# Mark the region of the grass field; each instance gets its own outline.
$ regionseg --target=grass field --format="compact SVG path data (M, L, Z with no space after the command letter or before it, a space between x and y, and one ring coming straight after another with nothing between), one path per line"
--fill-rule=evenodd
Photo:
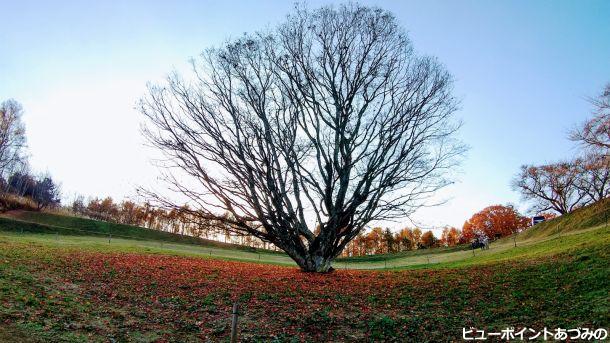
M507 327L551 328L606 327L610 326L610 229L605 225L610 202L606 201L532 228L516 237L516 248L512 237L497 241L487 251L452 248L338 260L335 264L337 271L329 275L314 275L300 272L285 255L266 251L253 251L228 245L207 244L203 241L164 240L141 231L138 239L108 238L103 231L90 235L70 229L88 227L93 230L103 224L33 213L22 213L16 218L0 218L0 341L177 341L227 341L230 307L235 300L241 304L240 337L242 341L453 341L461 339L462 326L499 331ZM378 269L374 272L355 269Z
M296 265L287 255L269 250L246 248L241 246L188 237L136 227L80 218L24 211L14 214L9 218L0 218L0 232L4 235L10 235L13 240L28 243L48 244L66 249L73 249L95 251L120 251L140 253L166 254L195 257L210 257L228 260L256 262L292 266ZM610 211L610 201L602 204L582 209L570 215L540 224L536 227L520 234L514 239L510 237L493 242L489 250L471 250L466 247L459 247L409 251L396 254L377 255L337 259L334 264L336 269L400 269L456 267L503 261L518 258L531 258L568 251L595 242L603 241L609 236L605 219Z
M134 240L138 240L157 241L167 243L193 244L208 247L213 247L237 250L272 252L262 249L257 249L245 247L239 245L224 243L212 240L176 234L134 226L113 223L77 217L46 213L27 211L13 211L4 215L0 220L0 225L6 230L12 229L37 233L44 232L53 233L57 232L64 235L81 235L107 238L110 236L117 238L126 238ZM31 226L21 225L25 223L35 224Z

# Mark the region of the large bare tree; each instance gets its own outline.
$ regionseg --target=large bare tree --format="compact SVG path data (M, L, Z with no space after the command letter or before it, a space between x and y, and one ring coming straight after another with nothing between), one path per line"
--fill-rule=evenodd
M141 102L141 110L148 119L144 131L150 142L165 154L166 179L172 188L188 198L193 214L204 220L219 220L234 233L251 235L272 243L285 251L305 271L325 272L331 270L331 262L369 222L406 217L425 204L430 195L450 182L445 176L448 169L454 166L464 148L453 137L459 125L452 117L457 105L452 93L452 77L436 59L416 54L405 32L388 11L350 4L313 10L298 8L283 24L268 32L246 35L221 47L209 49L192 62L193 74L189 79L176 74L169 77L166 84L149 87L149 93ZM179 208L168 198L152 193L160 205Z
M578 142L583 153L581 157L575 158L570 161L537 166L522 166L520 172L513 181L513 188L521 192L523 198L534 203L533 210L539 212L554 210L561 214L567 213L578 207L602 200L610 195L610 156L608 152L610 145L610 85L609 83L598 97L588 99L594 107L593 118L584 123L570 132L569 137L572 141Z

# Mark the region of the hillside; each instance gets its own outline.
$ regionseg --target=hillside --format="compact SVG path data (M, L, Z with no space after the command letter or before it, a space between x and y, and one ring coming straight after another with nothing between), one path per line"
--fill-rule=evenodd
M15 240L41 244L60 244L65 248L85 249L97 251L125 251L207 257L287 265L294 265L293 261L283 253L251 248L142 228L87 219L34 212L23 212L13 213L12 218L0 218L0 231L23 232L27 234L14 236ZM493 242L490 249L485 251L477 250L473 252L468 246L416 250L392 254L366 256L337 259L334 263L336 269L395 269L450 268L511 260L532 259L542 256L561 254L582 247L598 244L606 244L610 236L610 228L605 225L607 216L610 212L610 200L605 200L527 229L516 237L516 248L514 237L509 237ZM44 233L47 235L30 235L26 233ZM112 241L107 240L112 232Z
M499 331L507 327L551 328L608 327L610 276L610 228L604 224L610 202L604 201L536 226L518 235L516 248L511 237L495 241L487 251L456 248L423 250L389 256L376 256L335 262L337 271L329 275L313 275L300 272L286 255L250 251L226 245L217 246L162 232L83 219L37 213L23 212L13 218L0 218L0 324L0 342L23 336L32 342L53 341L79 342L90 341L117 341L140 342L165 341L195 342L201 340L222 341L227 339L231 304L236 300L241 304L240 337L243 341L410 341L429 342L460 339L463 326ZM109 232L133 235L139 239L108 238ZM395 272L358 271L354 269L391 269Z
M362 256L337 259L337 265L349 268L374 269L385 268L403 269L408 268L447 268L510 260L530 259L548 255L564 253L581 247L600 244L610 244L610 229L607 225L607 219L610 215L610 198L577 210L572 213L544 222L529 228L515 237L508 237L492 242L489 250L483 251L477 249L473 252L468 245L445 248L424 249L390 254Z
M601 226L607 226L610 218L610 197L591 205L575 210L573 212L536 225L527 230L520 235L520 239L545 238L551 237L556 235L567 234L578 231L594 228Z
M102 221L79 217L54 214L42 212L24 211L13 211L0 217L0 230L22 230L27 232L50 233L54 233L58 232L63 235L88 235L105 238L110 237L140 240L156 241L169 243L192 244L207 247L213 247L227 249L235 249L249 251L263 251L266 253L273 253L273 251L246 247L241 245L225 243L212 240L177 234L134 226Z
M610 324L608 314L610 306L610 232L598 216L608 207L606 202L533 228L519 236L516 249L510 239L495 241L489 251L439 250L427 255L423 252L390 260L387 268L414 269L390 272L338 270L328 275L303 274L297 268L257 263L256 254L234 249L212 249L190 244L168 243L161 247L158 241L117 239L110 244L102 237L15 232L18 225L39 225L36 230L49 230L53 227L12 220L12 230L0 232L0 342L26 337L31 342L57 341L72 342L147 342L162 341L177 342L224 341L228 340L231 306L236 301L240 303L239 336L243 342L348 341L414 341L421 342L458 341L462 336L462 328L474 327L495 333L508 327L540 329L607 328ZM352 262L348 268L385 268L379 261ZM215 257L252 261L248 263L209 258L205 252L213 250L231 255ZM283 255L262 255L260 262L284 264ZM5 219L0 224L3 229L11 220Z

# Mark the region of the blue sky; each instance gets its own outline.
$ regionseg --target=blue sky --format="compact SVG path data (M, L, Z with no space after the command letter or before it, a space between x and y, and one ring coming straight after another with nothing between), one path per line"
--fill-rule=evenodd
M134 108L148 81L158 80L174 69L183 69L188 59L207 47L217 45L229 38L271 26L281 21L294 5L289 1L99 1L2 1L0 40L0 99L14 98L23 104L33 170L50 172L62 183L64 196L70 199L76 192L89 196L112 196L119 199L134 194L135 185L155 184L156 169L148 162L153 153L144 146L138 130L142 117ZM610 78L610 1L362 1L390 10L408 31L416 49L422 53L436 56L456 78L455 93L463 102L457 115L465 121L460 137L471 148L461 168L459 183L441 192L438 198L451 198L444 206L422 210L413 217L425 225L461 225L470 215L488 205L514 203L526 210L508 184L521 164L549 162L576 154L573 144L566 139L567 130L589 117L590 106L584 98L598 94ZM313 7L332 2L312 1L308 6Z

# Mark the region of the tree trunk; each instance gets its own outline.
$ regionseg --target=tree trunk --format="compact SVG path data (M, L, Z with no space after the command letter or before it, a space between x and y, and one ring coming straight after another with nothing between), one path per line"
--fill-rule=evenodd
M320 250L300 251L291 247L287 249L282 248L298 265L302 271L307 272L311 272L324 273L331 272L334 270L331 265L334 258L334 256L329 256L329 254L324 252Z
M335 269L332 268L332 262L333 258L329 257L325 257L318 255L310 255L305 258L305 265L300 265L301 269L306 272L310 272L325 273L331 272Z
M285 244L284 246L280 246L279 242L273 243L290 256L304 272L311 272L324 273L331 272L334 270L331 265L333 260L337 256L334 256L329 252L318 246L315 248L307 250L302 246L299 247L291 244Z

